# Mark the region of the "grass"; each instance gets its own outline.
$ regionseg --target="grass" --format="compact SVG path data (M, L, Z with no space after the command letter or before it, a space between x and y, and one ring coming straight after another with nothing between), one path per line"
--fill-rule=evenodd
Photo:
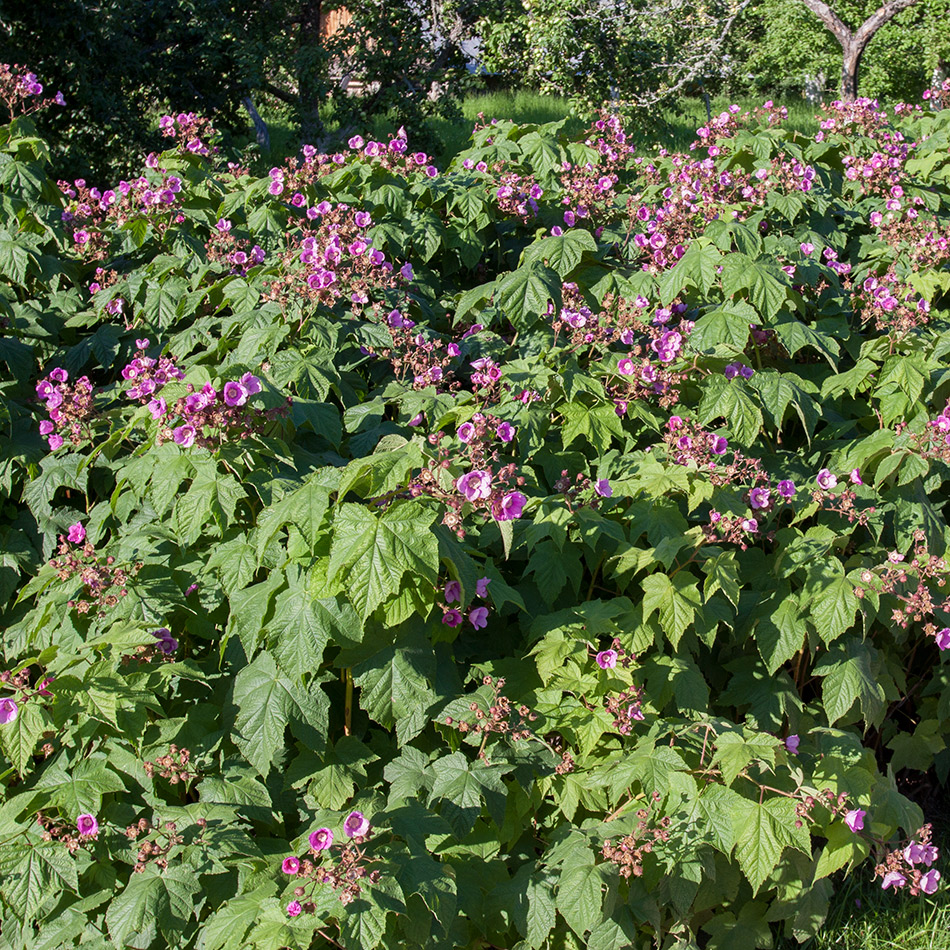
M437 164L442 167L467 146L472 129L481 114L486 122L496 118L511 119L519 123L545 123L568 118L568 131L583 129L587 123L572 114L569 100L556 96L542 95L529 89L472 94L464 98L461 105L462 120L431 119L429 128L438 146L432 149ZM660 124L652 123L649 131L634 131L632 137L642 148L651 150L661 147L685 151L695 137L695 130L707 122L706 101L687 97L664 111ZM297 151L298 143L289 114L261 109L270 128L271 150L259 158L262 164L275 164ZM789 111L788 126L809 135L817 131L816 107L799 99L782 103ZM735 101L743 110L763 105L760 100L718 98L709 100L710 112L715 116ZM381 139L395 132L395 126L378 118L367 127L357 130L365 137ZM354 130L341 130L330 109L324 116L328 130L328 147L333 147ZM239 147L251 143L251 138L236 143Z

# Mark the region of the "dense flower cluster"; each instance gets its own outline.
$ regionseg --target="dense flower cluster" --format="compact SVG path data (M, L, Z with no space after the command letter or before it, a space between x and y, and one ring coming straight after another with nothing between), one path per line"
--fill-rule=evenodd
M43 98L44 87L35 74L16 64L0 63L0 99L4 104L9 118L34 112L54 104L61 106L66 105L63 93L58 90L54 97Z
M891 330L902 335L929 322L930 303L898 277L892 268L879 277L868 276L852 294L853 306L865 322L873 320L876 330Z
M334 834L330 828L319 828L308 836L309 856L302 859L293 856L285 857L281 864L281 871L298 882L294 891L295 898L310 898L319 884L329 884L344 906L358 897L366 883L377 883L381 872L369 869L373 861L366 847L373 835L369 820L360 811L353 811L344 819L343 830L349 840L344 844L334 846ZM303 903L294 898L286 907L287 916L296 917L302 913L313 914L316 909L312 901L305 899Z
M114 557L109 555L102 559L91 542L86 539L85 530L78 524L72 527L68 537L60 536L58 555L49 562L61 581L81 584L80 596L69 600L67 605L81 614L86 614L95 607L101 617L107 609L113 607L128 594L127 584L131 576L142 567L138 562L130 568L116 566Z
M616 865L620 876L624 878L643 876L643 861L657 846L670 840L670 817L663 816L657 820L653 819L649 806L637 810L637 823L634 831L620 839L616 844L609 838L602 844L601 855L608 861Z
M916 896L922 893L929 895L936 892L941 876L940 872L932 866L939 857L939 849L931 844L931 826L926 823L906 845L888 851L881 862L875 868L875 877L881 877L881 885L884 890L889 888L900 889L906 886L911 895ZM922 872L921 867L930 869Z
M35 389L37 397L44 406L49 418L39 423L39 433L46 438L51 450L55 451L63 446L67 438L76 446L91 437L93 424L97 416L92 385L88 377L82 376L70 384L68 371L61 367L56 367L37 383Z

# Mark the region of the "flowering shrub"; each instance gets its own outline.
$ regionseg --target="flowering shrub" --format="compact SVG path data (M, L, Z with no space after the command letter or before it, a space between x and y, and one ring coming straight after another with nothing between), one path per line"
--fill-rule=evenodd
M688 155L636 155L615 117L571 140L556 126L479 125L468 150L441 171L405 140L351 140L348 153L325 157L312 148L258 179L225 161L206 122L188 113L162 120L171 149L148 157L135 182L56 185L22 115L0 136L0 401L3 654L0 666L0 916L10 945L182 948L385 947L771 947L774 932L802 939L820 929L837 882L854 872L921 900L941 887L941 859L927 823L927 801L906 797L913 773L950 774L948 484L950 477L950 252L950 111L906 106L888 113L869 102L831 105L814 140L785 130L780 110L728 111L701 129ZM18 71L7 77L7 95L35 97Z

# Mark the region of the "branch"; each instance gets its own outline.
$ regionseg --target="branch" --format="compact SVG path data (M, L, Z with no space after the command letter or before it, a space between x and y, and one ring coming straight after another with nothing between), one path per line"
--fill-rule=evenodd
M802 0L805 6L814 13L835 36L843 48L849 44L852 38L852 31L823 0ZM896 0L897 3L903 0ZM909 3L915 0L908 0Z
M859 48L863 48L880 27L897 14L914 4L918 0L889 0L885 4L867 19L854 34L854 40Z
M270 82L266 81L261 84L261 90L273 96L288 105L295 106L299 104L298 99Z

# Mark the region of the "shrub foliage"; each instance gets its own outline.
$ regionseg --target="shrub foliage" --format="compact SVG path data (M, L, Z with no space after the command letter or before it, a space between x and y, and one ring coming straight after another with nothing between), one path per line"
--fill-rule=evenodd
M937 90L925 105L881 112L869 101L829 107L815 139L783 130L780 111L723 112L684 154L636 155L612 116L573 139L554 125L488 124L444 172L400 138L327 156L310 149L259 179L217 156L208 123L186 113L161 120L170 149L148 157L140 177L108 188L49 178L44 144L19 115L0 136L0 402L3 671L0 681L0 904L5 942L20 947L516 947L770 947L774 930L802 939L821 926L836 879L858 866L890 888L929 894L939 883L925 815L896 783L910 769L947 777L950 703L947 535L950 322L950 93ZM7 73L8 102L30 101L29 81Z

